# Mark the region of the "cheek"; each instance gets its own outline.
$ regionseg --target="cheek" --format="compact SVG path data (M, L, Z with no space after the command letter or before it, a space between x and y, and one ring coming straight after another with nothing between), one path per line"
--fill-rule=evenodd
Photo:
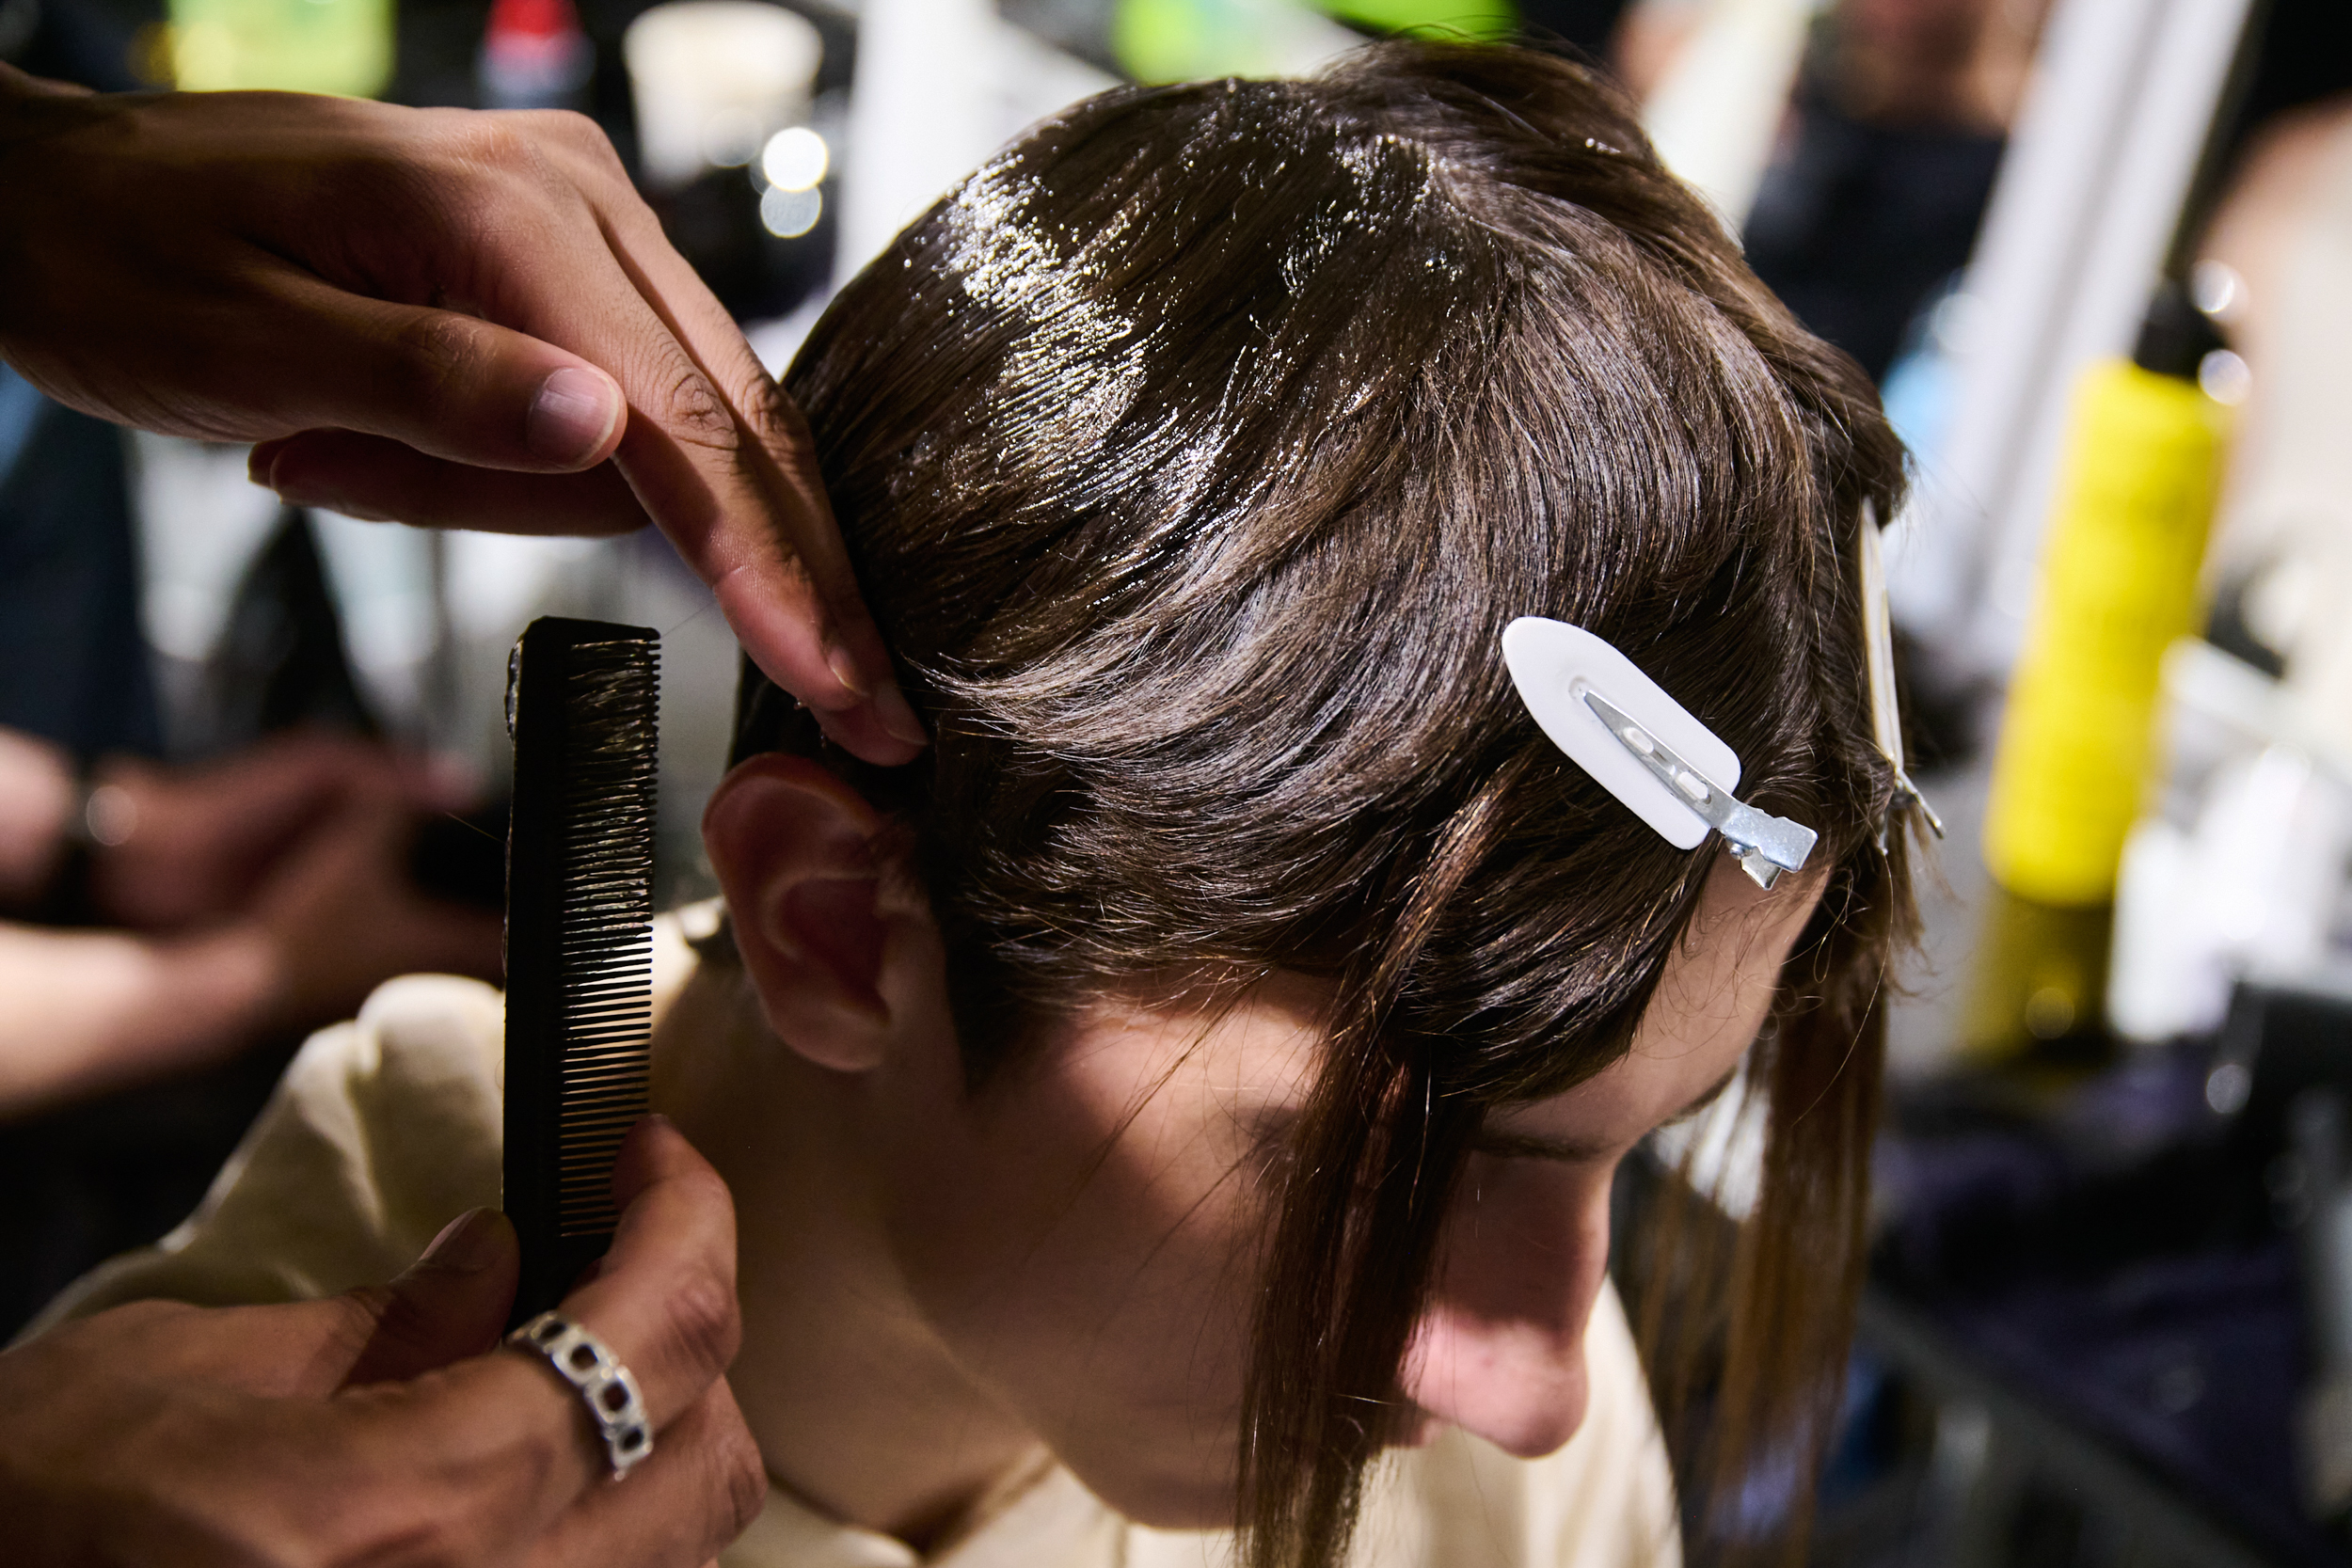
M1012 1410L1099 1495L1144 1522L1218 1523L1230 1517L1232 1465L1263 1214L1245 1142L1227 1115L1202 1114L1180 1096L1157 1095L1133 1110L1078 1082L1037 1084L910 1140L886 1209L892 1243L914 1298L958 1363Z
M993 1342L1051 1342L1057 1360L1140 1334L1157 1319L1181 1319L1189 1303L1248 1290L1257 1227L1248 1172L1155 1155L1144 1130L1066 1126L1049 1129L1030 1123L1006 1136L982 1134L961 1146L938 1141L894 1209L893 1232L911 1282L945 1322L960 1326L987 1324Z
M1561 1323L1565 1330L1580 1336L1585 1314L1605 1271L1610 1236L1608 1202L1614 1172L1612 1164L1564 1166L1542 1161L1474 1155L1468 1164L1446 1226L1442 1290L1450 1299L1489 1317Z

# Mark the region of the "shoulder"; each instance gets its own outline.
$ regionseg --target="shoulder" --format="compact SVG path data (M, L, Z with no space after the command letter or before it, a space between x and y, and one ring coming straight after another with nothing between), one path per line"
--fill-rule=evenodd
M163 1298L222 1305L303 1299L385 1280L408 1266L445 1222L469 1208L499 1202L503 1008L500 992L476 981L443 975L409 975L389 982L373 994L356 1020L319 1032L299 1050L262 1113L217 1177L197 1212L157 1244L114 1259L74 1285L41 1315L33 1331L131 1300Z

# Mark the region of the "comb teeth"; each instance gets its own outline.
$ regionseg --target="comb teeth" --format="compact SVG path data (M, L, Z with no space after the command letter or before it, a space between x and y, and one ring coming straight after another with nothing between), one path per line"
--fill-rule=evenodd
M610 1184L618 1148L648 1106L652 887L659 689L657 634L639 628L548 617L533 623L518 643L511 679L510 716L516 742L515 805L509 841L504 1202L523 1246L523 1272L515 1306L519 1320L554 1306L580 1270L604 1252L617 1220Z
M558 902L560 1058L557 1216L559 1235L574 1236L612 1230L618 1218L610 1192L611 1174L622 1139L647 1109L647 1060L650 1017L652 839L656 801L657 646L646 642L584 642L565 649L562 872Z

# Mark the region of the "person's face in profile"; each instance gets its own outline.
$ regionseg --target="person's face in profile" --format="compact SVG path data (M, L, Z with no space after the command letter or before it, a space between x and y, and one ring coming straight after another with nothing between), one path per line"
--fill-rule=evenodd
M1263 1244L1271 1226L1269 1169L1313 1082L1326 993L1319 983L1279 975L1214 1013L1140 1001L1094 1004L972 1091L956 1049L935 927L893 902L802 871L768 892L765 939L751 877L729 871L727 806L713 806L713 850L739 922L738 943L779 1036L823 1068L830 1145L853 1164L880 1258L874 1311L910 1313L942 1363L926 1375L961 1381L977 1408L1001 1412L1043 1442L1097 1495L1133 1519L1163 1527L1212 1527L1231 1522L1242 1392ZM1521 1457L1549 1453L1574 1434L1585 1407L1581 1336L1607 1261L1609 1188L1616 1164L1645 1134L1706 1101L1733 1072L1767 1013L1782 964L1818 897L1819 879L1790 879L1765 894L1724 857L1716 864L1686 941L1677 946L1629 1054L1570 1092L1490 1114L1445 1225L1435 1296L1413 1333L1402 1389L1420 1414L1400 1429L1408 1442L1453 1422ZM844 908L861 898L883 911L869 931ZM812 1006L811 990L849 999Z
M909 1132L890 1225L912 1288L960 1358L1008 1400L1089 1486L1134 1518L1209 1527L1229 1521L1258 1250L1271 1224L1264 1176L1311 1086L1319 1042L1320 986L1279 976L1219 1016L1114 1004L1095 1006L1037 1055L1035 1068L961 1104L934 1102ZM1583 1328L1607 1264L1609 1192L1617 1163L1645 1134L1707 1100L1733 1072L1768 1010L1780 966L1813 904L1813 885L1789 882L1765 895L1726 858L1714 873L1690 942L1676 953L1631 1053L1573 1091L1490 1115L1445 1224L1439 1281L1408 1351L1401 1390L1421 1414L1402 1428L1408 1441L1425 1441L1440 1423L1457 1424L1516 1456L1541 1456L1572 1437L1584 1413Z

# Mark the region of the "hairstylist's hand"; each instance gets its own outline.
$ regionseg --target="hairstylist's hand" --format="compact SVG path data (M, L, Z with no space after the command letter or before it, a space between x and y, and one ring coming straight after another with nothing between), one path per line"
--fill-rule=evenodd
M50 395L92 414L164 433L257 443L253 475L295 502L424 525L536 532L609 533L654 520L714 590L730 624L764 670L818 711L837 739L874 762L907 760L922 740L856 591L801 420L719 304L667 243L599 130L580 116L426 110L292 94L91 95L0 69L0 354Z
M721 1180L665 1121L642 1124L624 1150L615 1188L628 1206L613 1249L597 1276L566 1298L562 1310L603 1338L636 1374L659 1431L653 1454L615 1486L579 1396L532 1357L495 1346L516 1282L513 1231L486 1210L469 1216L391 1287L299 1306L207 1310L155 1303L116 1308L0 1356L0 1516L9 1520L9 1560L37 1568L97 1562L246 1565L387 1563L551 1568L693 1568L742 1530L765 1498L764 1470L723 1375L737 1348L733 1209Z
M402 757L381 745L326 735L288 735L268 739L228 759L188 769L166 769L135 758L110 759L97 773L101 805L116 836L92 854L91 891L101 912L117 924L146 930L169 929L221 916L244 906L272 873L337 811L365 798L420 814L460 809L471 803L471 790L417 759Z
M268 956L269 990L259 1022L279 1032L304 1031L352 1014L376 986L398 974L420 972L463 974L496 983L502 974L502 922L497 913L433 897L414 886L409 866L416 823L403 797L381 793L342 804L288 853L230 929L257 935Z

